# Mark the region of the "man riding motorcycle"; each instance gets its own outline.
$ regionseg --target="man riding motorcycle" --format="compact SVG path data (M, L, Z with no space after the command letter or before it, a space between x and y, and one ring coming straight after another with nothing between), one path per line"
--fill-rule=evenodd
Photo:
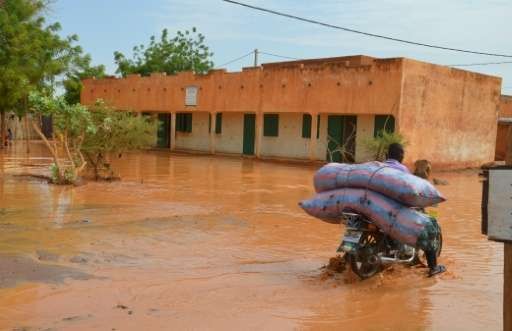
M439 234L439 230L435 223L436 222L429 222L418 238L417 247L425 252L425 255L429 269L428 276L431 277L437 274L443 273L447 270L444 265L437 264L437 250L439 244L436 239ZM404 157L404 149L402 145L398 143L394 143L389 146L387 155L387 159L384 163L389 166L404 172L410 173L407 167L401 163Z

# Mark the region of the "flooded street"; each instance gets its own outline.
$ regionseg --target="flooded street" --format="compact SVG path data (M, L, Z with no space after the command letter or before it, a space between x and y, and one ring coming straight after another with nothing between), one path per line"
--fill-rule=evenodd
M313 195L312 178L316 168L312 166L265 162L248 159L187 155L172 155L166 152L151 152L126 155L115 163L123 180L116 182L91 182L79 187L52 186L39 179L15 176L24 172L46 172L50 162L41 145L34 145L29 159L19 146L0 155L0 329L54 330L261 329L428 330L500 330L502 325L503 247L480 234L480 210L481 188L476 170L435 174L450 184L438 187L449 200L436 208L445 239L441 260L449 271L436 278L425 278L425 269L395 267L363 282L346 274L330 275L322 268L335 254L343 228L316 220L297 207L297 202Z

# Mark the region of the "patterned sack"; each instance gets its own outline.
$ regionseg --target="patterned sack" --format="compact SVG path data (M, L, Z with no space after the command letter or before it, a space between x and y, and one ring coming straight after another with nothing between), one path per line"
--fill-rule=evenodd
M318 170L314 177L314 186L317 193L340 188L363 188L380 193L401 203L411 207L427 207L442 202L446 200L438 190L428 181L413 175L388 166L380 162L367 162L369 163L356 164L329 163Z
M300 202L299 205L309 214L331 224L338 224L341 220L342 211L353 211L364 215L383 231L391 237L403 243L415 246L421 233L427 225L432 222L429 216L401 204L396 201L381 194L363 189L344 188L320 193L311 199Z

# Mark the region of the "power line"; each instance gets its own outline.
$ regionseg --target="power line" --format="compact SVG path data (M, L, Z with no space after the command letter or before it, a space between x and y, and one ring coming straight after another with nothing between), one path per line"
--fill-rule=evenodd
M512 61L503 61L501 62L485 62L477 63L457 64L449 64L445 66L455 67L476 66L494 65L507 64L512 64ZM302 60L304 59L280 55L279 54L275 54L263 51L259 51L260 54L263 54L280 58L288 59L293 60Z
M484 66L491 65L508 64L512 64L512 61L502 61L500 62L486 62L472 63L450 64L445 64L445 66L450 67L461 67ZM299 61L304 59L288 56L273 53L262 51L258 51L259 54L262 54L280 58L285 59ZM234 62L244 59L250 55L254 54L255 50L250 52L237 58L216 67L223 67ZM509 87L508 85L503 87Z
M455 64L449 64L445 66L454 67L461 67L478 66L495 65L508 64L512 64L512 61L503 61L499 62L483 62L477 63ZM304 59L287 56L281 55L260 50L258 53L279 58L287 59L292 60L302 60ZM234 62L238 61L255 53L255 51L251 51L251 52L227 62L217 67L223 67Z
M372 37L378 38L414 45L426 47L446 50L467 53L491 56L501 57L512 58L512 55L504 54L492 53L447 47L417 42L371 33L361 31L339 26L332 24L322 22L311 19L304 18L289 14L277 11L255 6L236 1L230 0L222 0L222 1L234 4L252 9L263 12L272 14L297 20L327 27Z
M259 51L260 54L263 54L276 57L281 58L293 60L300 60L302 59L286 56L270 53L269 52Z
M218 66L216 67L223 67L232 63L236 62L245 58L251 55L255 54L255 51L251 51L251 52L229 61ZM280 58L288 59L293 60L300 60L299 58L295 58L272 53L268 52L260 51L256 51L260 54L263 54Z
M459 64L451 64L446 66L456 67L473 66L480 66L491 65L508 64L512 64L512 61L505 61L501 62L489 62L477 63Z
M223 64L218 66L219 67L223 67L230 64L234 62L236 62L240 60L253 54L254 54L254 51L252 51L244 55L227 62Z

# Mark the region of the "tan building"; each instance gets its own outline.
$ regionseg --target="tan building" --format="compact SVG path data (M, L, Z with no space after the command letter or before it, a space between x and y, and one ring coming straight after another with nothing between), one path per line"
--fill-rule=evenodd
M156 73L147 78L132 74L125 78L85 79L81 102L88 105L100 98L121 110L156 114L162 123L159 135L159 145L174 150L253 155L262 158L287 158L311 160L326 160L330 154L334 160L363 161L371 159L364 142L384 127L402 133L408 141L406 164L418 159L428 159L438 167L457 167L476 166L494 159L497 127L497 113L501 84L500 78L403 58L380 59L364 56L342 57L264 64L258 67L244 68L241 72L211 71L206 75L196 75L188 71L171 76Z
M507 136L507 132L510 125L512 125L512 96L502 95L500 99L499 111L498 128L496 142L496 150L495 159L499 161L505 160L507 143L506 142Z

